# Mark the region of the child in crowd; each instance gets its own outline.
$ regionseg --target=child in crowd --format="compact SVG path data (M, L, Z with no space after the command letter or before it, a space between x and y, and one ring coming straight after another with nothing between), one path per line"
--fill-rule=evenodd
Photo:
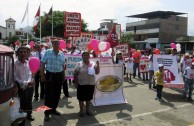
M11 126L17 126L26 119L27 113L22 112L22 110L20 108L20 104L18 96L18 87L15 83L13 90L13 96L12 100L10 104L10 117L12 124L11 122Z
M125 66L126 64L126 70L127 82L129 79L132 83L131 75L132 77L133 71L133 60L132 53L130 53L129 56L129 58L127 58L126 62ZM130 79L129 77L130 75Z
M183 96L185 100L192 101L192 95L194 78L194 62L193 62L190 67L187 67L184 72L185 83L184 87L184 91ZM188 98L187 95L187 91L188 93ZM188 91L189 89L189 93Z
M158 64L158 66L159 70L156 72L154 76L155 76L156 82L157 97L156 100L159 99L160 102L163 102L162 95L162 91L164 83L164 68L163 64Z

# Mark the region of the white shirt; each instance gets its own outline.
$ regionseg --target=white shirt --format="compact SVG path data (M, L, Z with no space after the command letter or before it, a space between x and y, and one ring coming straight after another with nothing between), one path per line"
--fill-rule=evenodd
M126 65L126 68L133 68L133 63L134 65L133 61L134 61L133 57L129 57L131 58L126 58L127 61L125 65Z
M194 69L191 69L191 67L187 67L185 70L185 72L184 76L188 79L194 79Z
M32 74L29 67L27 59L24 63L21 63L18 59L14 61L14 77L15 81L16 81L20 84L20 88L24 88L25 89L28 85L28 83L32 81Z
M153 56L151 55L149 55L149 59L150 61L149 66L149 70L154 70L153 63ZM152 58L152 59L151 60L151 58Z
M39 53L40 55L40 57L43 58L44 54L43 52L38 53L40 52L37 51L33 53L32 56L39 58ZM41 60L41 59L40 58L40 60Z
M192 62L192 60L190 59L184 59L184 57L181 61L182 66L183 64L182 71L184 71L188 66L189 68Z

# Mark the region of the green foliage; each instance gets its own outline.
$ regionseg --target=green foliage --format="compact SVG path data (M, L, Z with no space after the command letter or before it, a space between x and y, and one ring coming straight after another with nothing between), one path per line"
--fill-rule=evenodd
M53 36L62 37L63 39L64 35L64 25L65 27L64 20L64 11L53 11ZM47 22L45 21L46 17L46 12L44 16L41 16L41 35L42 37L47 36L51 36L52 34L52 15L50 15L48 16L48 20ZM88 24L82 19L82 32L86 32L88 31L87 26L88 28ZM36 37L39 37L40 36L39 23L38 25L38 29L36 33L35 34Z
M121 43L126 43L124 42L130 43L132 38L133 37L131 33L125 33L127 34L123 34L123 36L121 38Z
M18 40L20 38L17 36L12 36L11 38L10 36L6 44L8 46L12 45L10 44L14 45L14 42Z

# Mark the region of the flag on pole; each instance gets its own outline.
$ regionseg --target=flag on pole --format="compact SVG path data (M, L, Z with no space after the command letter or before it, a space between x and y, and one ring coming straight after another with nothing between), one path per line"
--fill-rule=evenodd
M35 16L33 24L34 28L34 32L38 31L37 30L37 28L40 16L40 5L39 8Z
M106 42L109 42L111 47L113 48L114 47L117 45L118 45L118 36L116 32L116 28L115 25L112 29L112 30L108 35Z
M49 16L51 16L53 12L52 11L52 7L51 7L48 13L49 14L46 14L45 22L46 24L49 18Z
M28 1L26 8L24 15L22 19L21 24L23 22L25 18L28 13L28 3L29 3Z

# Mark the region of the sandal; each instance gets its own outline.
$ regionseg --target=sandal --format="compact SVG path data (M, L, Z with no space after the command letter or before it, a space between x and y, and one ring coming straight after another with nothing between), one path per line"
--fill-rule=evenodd
M79 115L80 117L84 117L84 113L82 112L80 112Z
M85 113L89 116L93 116L93 113L88 111Z

